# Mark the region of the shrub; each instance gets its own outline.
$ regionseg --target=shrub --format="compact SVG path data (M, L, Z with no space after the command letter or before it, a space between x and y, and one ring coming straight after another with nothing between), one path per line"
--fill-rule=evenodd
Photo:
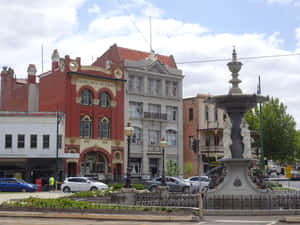
M114 184L108 184L109 187L112 188L113 191L118 190L119 190L124 187L124 184L118 183Z
M133 184L133 187L137 190L143 190L144 188L144 184Z

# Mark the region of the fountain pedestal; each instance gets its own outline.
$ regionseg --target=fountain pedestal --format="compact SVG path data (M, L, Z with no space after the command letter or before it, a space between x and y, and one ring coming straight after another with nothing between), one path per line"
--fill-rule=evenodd
M218 161L223 163L227 170L227 173L225 177L223 182L219 184L216 188L208 191L207 194L208 196L213 195L213 196L220 195L238 195L236 196L245 195L261 195L267 193L267 189L258 189L256 185L252 181L249 175L249 171L248 169L251 164L258 160L252 159L222 159Z
M267 98L263 96L254 94L243 94L241 89L239 88L239 84L241 81L238 77L238 73L241 69L242 63L237 61L237 57L235 49L233 49L232 57L232 61L227 64L229 69L232 74L232 79L229 81L232 85L229 94L216 96L207 99L206 101L214 104L218 108L224 109L227 113L230 119L232 125L231 129L230 140L222 143L231 143L231 145L225 148L230 147L231 154L231 158L219 160L227 169L227 174L224 179L223 182L213 189L207 192L207 195L231 195L235 196L248 195L261 195L266 193L267 189L259 189L252 181L248 173L248 169L253 161L257 161L254 159L245 159L244 156L248 157L248 154L244 154L244 151L250 149L250 143L243 140L241 132L241 124L245 113L250 109L256 106L257 102L262 102L267 100ZM224 134L222 138L229 136ZM248 144L245 149L244 144Z

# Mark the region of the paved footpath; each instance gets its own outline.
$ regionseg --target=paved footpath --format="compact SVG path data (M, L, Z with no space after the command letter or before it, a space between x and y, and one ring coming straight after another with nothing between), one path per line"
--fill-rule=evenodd
M279 218L277 217L225 217L220 216L216 217L206 217L202 220L197 222L165 222L143 221L118 221L96 220L69 219L53 218L26 218L4 217L0 218L1 220L1 225L17 225L15 224L22 225L55 225L163 225L223 225L239 225L237 224L246 225L282 225L287 223L278 222Z
M64 193L59 191L57 192L36 192L18 193L0 193L0 204L5 201L17 199L23 199L31 197L46 198L57 198L65 196L68 196L72 194L73 193Z

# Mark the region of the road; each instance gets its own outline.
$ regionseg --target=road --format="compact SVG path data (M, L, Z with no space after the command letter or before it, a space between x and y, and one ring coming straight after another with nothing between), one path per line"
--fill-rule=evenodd
M160 224L169 225L223 225L221 224L236 225L240 224L243 225L282 225L286 223L277 222L280 217L273 216L255 217L224 217L219 216L217 217L205 217L204 220L197 222L183 222L177 223L171 222L173 223L167 222L147 222L139 221L141 222L123 221L104 221L90 220L68 219L52 219L30 218L18 218L4 217L0 218L1 222L1 225L17 225L15 224L22 225L162 225Z

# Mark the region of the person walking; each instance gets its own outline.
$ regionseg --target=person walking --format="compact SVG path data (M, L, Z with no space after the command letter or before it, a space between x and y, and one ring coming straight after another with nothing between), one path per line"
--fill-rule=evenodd
M53 176L52 175L49 179L49 191L54 191L54 188L55 180Z

